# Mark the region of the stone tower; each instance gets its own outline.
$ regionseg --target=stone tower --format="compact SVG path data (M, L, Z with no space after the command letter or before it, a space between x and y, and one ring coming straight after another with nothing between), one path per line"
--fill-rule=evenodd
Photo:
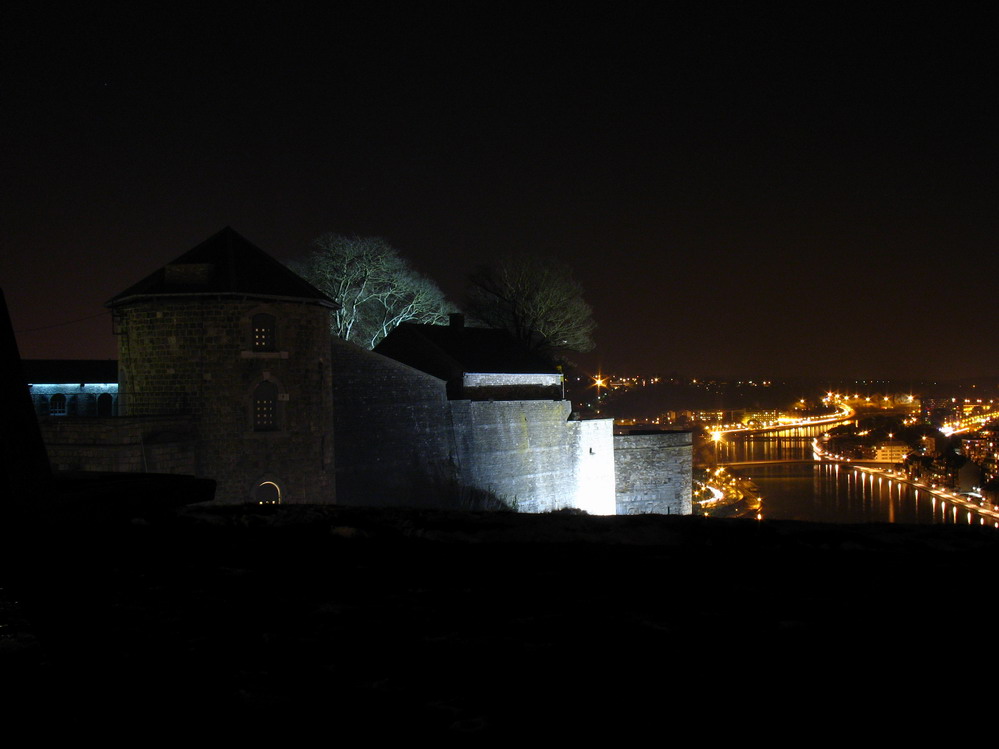
M261 502L334 502L332 395L330 363L330 311L336 306L329 298L228 227L109 301L119 345L119 412L125 416L155 418L186 416L192 424L198 475L217 480L217 503Z

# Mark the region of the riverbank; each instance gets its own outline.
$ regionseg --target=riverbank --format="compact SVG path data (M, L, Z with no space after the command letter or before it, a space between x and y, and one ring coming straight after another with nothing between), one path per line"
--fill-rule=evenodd
M869 464L863 465L829 453L823 450L817 439L812 448L816 456L845 466L872 476L878 476L925 492L930 496L960 509L977 518L981 524L987 524L999 529L999 509L979 498L974 500L952 488L940 486L909 477L903 470L896 469L894 464L879 466Z
M847 710L869 698L881 706L910 696L914 679L937 673L940 661L925 658L927 633L979 632L992 607L966 570L993 568L999 554L999 537L988 528L929 526L852 526L667 516L593 517L572 514L526 515L283 506L277 507L185 508L148 517L47 519L5 534L2 587L7 600L0 658L11 716L59 715L68 727L99 721L105 736L121 727L191 727L200 720L229 733L276 723L290 738L304 725L320 724L337 737L465 733L511 737L537 731L554 736L610 730L626 738L656 724L662 737L720 710L712 694L755 693L767 681L767 704L782 706L780 730L818 719L837 699L829 674L855 674ZM869 675L876 663L877 691Z
M699 478L693 482L702 490L695 495L694 506L694 514L718 518L761 518L763 500L759 486L753 481L726 467L715 469L698 469Z

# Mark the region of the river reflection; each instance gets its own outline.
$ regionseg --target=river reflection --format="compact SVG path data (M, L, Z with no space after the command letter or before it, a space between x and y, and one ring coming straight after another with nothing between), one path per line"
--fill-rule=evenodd
M733 467L738 474L750 478L759 486L763 499L762 511L765 518L846 523L866 522L978 524L983 521L976 514L932 495L927 491L882 475L869 473L846 465L811 462ZM811 439L822 434L821 427L762 436L727 438L717 445L719 462L770 460L812 460Z
M822 435L828 427L811 427L805 428L784 430L751 437L727 435L711 449L717 448L717 460L722 463L739 461L804 459L812 457L811 443L813 439Z
M763 498L763 513L766 518L848 523L865 522L934 523L950 523L979 524L979 518L963 508L959 508L920 489L884 476L874 475L845 465L825 464L777 464L743 469L743 475L749 475L760 488Z

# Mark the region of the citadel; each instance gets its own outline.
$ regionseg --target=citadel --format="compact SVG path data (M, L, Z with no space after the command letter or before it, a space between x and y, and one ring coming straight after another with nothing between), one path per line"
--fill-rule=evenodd
M25 362L26 377L53 469L188 474L216 480L216 503L272 502L480 509L504 507L533 513L574 507L592 514L691 513L692 440L689 432L642 432L615 435L613 419L579 419L565 398L561 372L521 348L505 331L467 326L462 315L453 314L449 325L400 324L371 352L329 334L334 301L228 227L108 301L119 351L118 362Z

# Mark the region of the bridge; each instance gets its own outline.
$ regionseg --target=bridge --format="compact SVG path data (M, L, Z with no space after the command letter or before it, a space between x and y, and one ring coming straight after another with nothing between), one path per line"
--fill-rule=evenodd
M761 460L741 461L732 461L728 462L722 461L717 462L719 467L734 468L769 465L784 464L801 464L832 463L841 462L831 460L807 458L790 458L786 459Z
M739 434L733 435L737 439L751 440L762 439L770 441L789 442L810 442L815 438L811 436L774 436L771 434L752 433Z
M839 404L842 409L838 414L822 417L806 417L796 422L789 422L781 424L775 424L762 427L748 427L744 426L724 427L713 430L712 434L721 436L726 435L754 435L813 427L830 426L852 419L856 416L856 411L845 404Z
M854 460L848 461L824 458L790 458L786 459L780 459L745 461L718 461L718 467L734 468L783 464L830 464L876 466L887 464L885 462L881 462L866 460Z
M779 432L791 431L805 427L827 426L843 421L845 417L853 417L855 413L852 409L826 419L805 421L794 424L752 429L744 428L716 431L712 436L716 446L714 466L719 467L735 468L783 464L844 464L873 466L885 464L881 462L868 460L845 460L818 455L799 458L781 458L764 460L732 461L717 460L717 444L724 435L739 441L747 441L762 440L791 443L804 443L817 444L815 436L798 434L784 435Z

